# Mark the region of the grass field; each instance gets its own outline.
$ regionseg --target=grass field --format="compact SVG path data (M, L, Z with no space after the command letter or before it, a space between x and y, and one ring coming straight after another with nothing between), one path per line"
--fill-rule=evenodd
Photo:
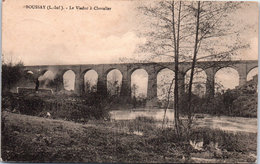
M209 131L202 133L197 131L194 136L195 138L201 134L209 134L208 138L211 139L217 134L221 134L216 139L222 151L220 154L212 151L209 147L202 151L196 150L187 142L177 140L170 129L162 130L153 126L154 122L150 119L138 119L126 121L90 121L86 124L75 123L68 121L51 119L39 117L16 114L8 112L3 112L4 122L4 127L2 131L2 150L1 154L4 161L29 162L122 162L128 162L132 163L141 162L154 162L158 163L187 162L254 162L256 159L256 145L257 133L247 133L229 134L219 131Z

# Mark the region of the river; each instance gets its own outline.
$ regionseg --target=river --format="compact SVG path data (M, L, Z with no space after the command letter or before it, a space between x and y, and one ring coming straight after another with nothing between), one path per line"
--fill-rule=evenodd
M200 114L199 117L195 117L194 120L193 125L197 126L198 127L205 127L224 130L226 131L239 132L246 132L257 133L257 118L234 117L226 116L212 116L205 114ZM154 119L160 123L163 119L164 113L164 109L149 109L151 110L143 109L137 109L135 110L114 110L110 112L112 121L113 120L130 120L134 119L138 117L150 117ZM166 113L166 119L168 123L168 125L172 125L172 124L174 117L174 112L172 109L168 109Z

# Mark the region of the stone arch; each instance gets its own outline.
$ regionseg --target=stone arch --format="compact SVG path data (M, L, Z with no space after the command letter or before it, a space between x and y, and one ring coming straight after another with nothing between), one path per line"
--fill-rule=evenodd
M214 70L216 74L219 70L226 69L226 68L234 70L239 74L239 66L234 64L235 65L229 64L231 65L223 65L214 67Z
M90 93L97 92L97 87L98 79L99 75L98 75L97 71L96 71L93 69L89 69L83 72L83 79L84 93Z
M174 70L169 67L165 66L162 66L158 68L158 70L157 68L155 73L157 77L158 74L159 73L164 70L166 69L174 72Z
M62 78L63 76L63 85L64 89L70 91L74 91L75 87L75 81L76 75L74 71L70 69L69 69L65 71L64 72Z
M258 67L256 67L258 66L254 67L249 70L248 69L247 76L247 81L252 80L255 75L258 75Z
M256 68L258 68L258 63L248 63L247 66L247 73L246 71L247 74L252 70Z
M114 70L118 70L122 75L123 70L122 72L122 69L116 67L112 67L108 69L105 71L105 76L109 75L107 74Z
M205 68L203 66L199 65L195 65L195 70L201 70L205 71ZM185 67L184 71L183 71L185 74L186 75L188 71L192 70L191 69L190 65L189 67Z
M198 96L203 97L206 93L206 89L207 75L205 71L205 70L200 67L195 67L194 72L192 88L192 93ZM185 73L185 91L188 92L188 91L190 80L191 69L188 69Z
M137 70L142 69L140 70L144 70L148 75L148 71L145 67L139 66L135 66L133 67L128 70L128 74L130 74L130 76Z
M214 77L215 81L215 93L222 93L226 90L229 89L233 89L238 86L239 86L239 75L240 77L238 70L232 67L224 67L217 70Z
M141 98L145 98L147 97L148 81L148 77L149 77L148 73L145 69L141 68L136 68L138 69L134 69L131 74L131 95L132 97Z
M175 76L174 71L168 68L162 68L164 69L160 69L160 70L157 74L157 96L158 100L163 101L167 100L168 96L172 99L174 95L174 78ZM170 95L169 96L169 91L170 87L171 87L171 90ZM171 85L172 81L173 82L172 87Z
M58 73L56 74L59 74L63 76L67 71L72 71L76 76L76 71L73 69L62 69L58 70Z
M114 96L114 95L119 96L121 91L122 82L123 76L121 71L117 69L113 68L115 69L110 69L106 74L107 90L108 94Z

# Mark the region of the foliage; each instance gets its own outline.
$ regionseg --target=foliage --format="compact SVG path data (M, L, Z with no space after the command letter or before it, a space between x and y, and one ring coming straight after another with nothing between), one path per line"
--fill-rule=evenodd
M23 76L24 75L23 70L23 66L24 66L22 62L21 61L15 64L13 62L3 63L2 64L2 90L9 90L16 85Z
M257 117L257 98L256 94L241 95L239 92L235 91L228 91L221 95L216 96L215 98L202 104L201 108L202 109L198 111L202 113L207 113L215 115L226 115L230 116L249 117Z
M252 142L257 138L253 138L255 134L251 133L245 133L241 132L235 133L228 133L224 131L220 130L214 130L207 128L200 128L192 130L191 137L190 139L193 140L203 140L205 149L208 145L209 147L210 142L217 143L218 143L219 148L223 150L224 149L228 151L243 152L250 151L252 150L250 146L248 145L246 145L248 141L253 140L252 141ZM243 142L243 141L246 137L247 138L247 142Z
M46 87L51 88L53 88L56 92L62 90L64 88L63 85L63 77L60 75L57 76L56 75L54 79L45 79L47 84Z
M115 81L108 81L107 86L109 95L112 96L119 96L120 94L121 85L118 80L113 80Z
M192 97L192 106L194 113L201 113L214 115L219 116L223 115L227 116L248 117L257 117L257 94L255 93L250 93L252 94L247 93L245 94L241 93L239 89L234 89L236 90L228 90L222 94L217 94L214 98L210 99L207 98L209 97L200 97L193 94ZM188 95L186 94L181 97L180 105L181 111L182 114L187 115L188 111L187 106L187 99Z
M61 95L35 94L31 94L27 95L10 93L4 93L2 101L2 109L4 110L16 112L24 114L43 117L47 117L47 112L49 112L52 118L57 118L74 121L79 122L86 122L90 119L109 119L109 104L106 100L95 94L91 96L85 97L79 97L75 95Z
M97 91L97 85L92 84L90 81L86 81L84 85L85 85L84 92L85 93L88 95L89 95Z
M201 111L201 109L200 109L202 104L206 102L207 102L207 98L203 97L200 97L194 94L192 94L192 98L191 107L195 114L196 113L197 113ZM189 95L187 93L183 93L185 94L181 96L180 106L181 110L181 114L186 115L190 112L187 104L188 99Z

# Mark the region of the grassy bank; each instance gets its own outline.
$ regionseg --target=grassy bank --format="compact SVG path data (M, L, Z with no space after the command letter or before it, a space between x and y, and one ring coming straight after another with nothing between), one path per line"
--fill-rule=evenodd
M24 114L33 116L46 117L50 117L56 119L60 119L73 121L78 122L86 122L92 119L109 119L109 110L110 104L109 100L104 98L98 94L94 94L90 96L83 97L75 95L59 94L37 93L31 93L23 94L11 93L5 92L7 93L3 93L2 104L2 111L10 111L14 113ZM49 116L46 114L49 113Z
M173 162L196 162L196 157L201 156L215 162L255 162L255 157L251 154L256 154L256 134L246 133L233 134L205 129L199 129L193 132L194 141L202 139L218 142L220 148L224 153L218 154L211 150L210 142L206 145L203 151L196 150L187 142L176 139L174 131L170 129L164 130L159 129L153 126L153 120L142 118L130 121L122 121L108 122L96 120L87 124L74 123L69 121L48 119L39 117L3 112L4 120L4 128L2 134L2 157L4 161L49 162L158 162L162 163ZM135 133L135 131L143 132L141 135Z

